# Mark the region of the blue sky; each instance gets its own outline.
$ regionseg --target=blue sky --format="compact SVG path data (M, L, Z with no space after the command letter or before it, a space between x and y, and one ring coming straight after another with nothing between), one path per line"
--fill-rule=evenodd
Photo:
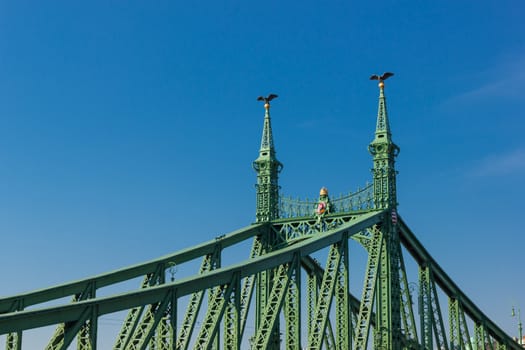
M522 93L525 87L525 32L522 19L523 1L385 1L379 2L319 1L284 2L271 0L262 2L93 1L87 2L0 1L0 231L3 239L1 295L8 295L73 280L147 260L203 241L252 223L254 218L256 176L250 164L258 155L264 110L255 97L272 92L280 95L272 106L272 121L278 157L285 167L279 180L284 194L312 198L323 185L333 193L348 192L370 180L371 158L365 148L373 138L378 94L376 83L367 80L372 73L395 72L386 88L393 139L402 149L397 161L400 213L429 251L472 300L508 332L516 332L516 320L509 317L512 304L525 308L523 201L525 194L525 124Z

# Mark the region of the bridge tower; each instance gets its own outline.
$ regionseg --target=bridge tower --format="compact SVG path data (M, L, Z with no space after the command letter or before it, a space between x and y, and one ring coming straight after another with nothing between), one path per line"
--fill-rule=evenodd
M264 107L265 111L264 123L261 144L258 158L253 163L253 167L257 174L256 197L256 222L268 222L278 218L279 214L278 208L279 194L278 175L282 169L283 165L277 159L273 139L270 115L270 101L277 96L272 94L267 97L259 97L259 100L265 101Z
M435 261L397 212L395 159L400 148L393 142L387 113L384 82L392 73L370 77L379 81L379 102L375 137L368 147L373 159L373 184L328 201L327 192L324 188L319 201L301 201L280 194L278 176L283 166L276 158L270 118L270 101L278 96L259 97L265 104L264 124L259 157L252 163L257 175L256 198L256 223L197 245L148 261L72 282L7 297L0 297L0 340L6 340L6 350L22 350L22 335L28 330L50 326L57 327L44 349L51 350L68 349L76 339L78 350L96 350L103 316L127 311L113 350L214 350L223 349L240 350L248 347L253 350L306 349L364 350L370 348L378 350L487 349L523 350L522 346L510 337L480 310ZM360 300L350 292L349 239L363 246L368 256ZM418 311L420 326L416 328L413 300L400 244L407 249L419 269ZM248 258L221 266L221 259L236 246L243 250L250 241L252 245ZM193 266L198 259L202 260L200 270L187 277L175 277L175 266ZM97 290L114 286L125 291L101 296ZM143 280L138 289L127 290L128 286L139 278ZM324 265L314 257L327 252ZM245 325L253 320L255 324L254 332ZM448 317L448 333L443 318Z
M393 142L388 117L384 89L385 85L384 80L394 74L386 73L381 76L374 75L370 78L379 81L379 101L375 137L369 146L369 151L373 157L374 166L372 170L374 190L374 203L375 209L388 209L388 215L381 226L383 237L380 253L379 277L377 275L376 314L376 326L374 330L374 348L379 349L397 350L402 348L401 333L401 309L400 266L401 247L397 227L397 210L395 157L399 154L399 147Z
M269 222L279 218L279 192L278 175L281 171L283 167L282 163L277 160L272 131L270 113L270 101L278 96L271 93L268 97L259 97L258 101L264 101L265 115L259 156L252 164L254 169L257 173L256 196L256 223ZM263 312L267 306L270 292L273 288L275 272L272 269L258 273L257 280L256 303L257 305L255 319L256 328L259 329L262 322ZM262 255L270 252L274 249L277 237L273 231L269 230L266 235L260 238L261 250ZM271 337L268 350L280 349L280 343L279 322L276 322Z

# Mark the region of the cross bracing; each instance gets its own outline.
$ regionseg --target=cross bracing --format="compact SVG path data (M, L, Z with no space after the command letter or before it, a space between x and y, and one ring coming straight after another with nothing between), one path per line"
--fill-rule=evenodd
M47 308L25 310L3 313L0 317L0 334L21 334L28 329L50 325L69 324L79 333L81 326L89 317L95 315L94 319L109 313L141 307L154 307L150 317L157 318L157 328L167 308L175 303L178 298L196 292L210 290L217 286L222 286L221 294L239 287L238 279L245 279L265 270L279 268L283 269L299 257L305 257L301 266L310 266L307 270L311 273L332 273L333 267L326 270L308 257L320 249L339 244L349 236L356 235L384 220L385 211L369 213L329 231L317 233L302 241L259 257L255 257L235 265L219 268L203 275L198 275L169 283L165 283L114 296L89 299ZM485 339L505 345L512 350L520 347L479 309L455 284L433 259L404 222L400 219L400 238L403 245L415 261L431 271L432 282L436 285L448 296L459 303L462 319L467 317L477 325L483 325ZM99 279L108 280L106 274L90 279L48 289L47 293L43 290L8 299L11 303L15 300L52 300L57 293L57 289L70 290L82 283L96 283ZM253 238L258 231L261 235L265 225L258 225L224 236L225 242L240 242L240 237ZM182 262L185 257L205 254L211 250L207 247L215 242L214 241L169 256L170 260ZM318 310L326 307L325 295L318 295L314 307ZM214 321L213 332L217 332L217 328L224 317L224 311L222 317ZM151 266L152 261L141 265L133 266L138 270ZM324 327L321 332L328 334L328 327L320 326L318 321L312 321L320 327ZM357 325L352 323L352 331L354 338L358 330ZM365 327L369 332L375 325L371 321ZM365 304L361 301L361 307L370 307L370 301L366 299ZM317 318L325 318L328 314L318 312ZM145 339L140 338L144 340L140 348L152 348L147 346ZM130 273L129 269L121 269L125 276ZM433 315L426 314L422 317L433 319ZM115 282L123 277L114 276ZM67 342L71 343L73 337L70 335ZM259 332L264 332L264 322ZM8 298L0 300L4 305ZM316 340L312 348L318 348ZM440 307L440 304L434 303L433 307ZM169 349L176 349L176 346L170 345ZM283 312L282 306L276 308ZM153 332L144 332L152 336ZM434 329L436 322L431 322ZM275 317L275 309L271 315ZM432 332L436 338L438 333ZM9 345L9 349L17 347ZM134 349L129 345L126 349Z
M395 160L400 149L393 141L387 112L384 82L392 73L372 77L379 81L380 94L375 137L369 147L374 162L372 182L348 195L331 200L323 187L318 201L296 201L280 197L278 178L283 166L277 159L272 134L269 102L278 96L273 94L266 98L263 136L259 156L253 165L257 174L256 199L256 223L193 247L146 262L71 283L0 299L0 335L4 335L6 349L22 349L28 330L52 325L55 330L47 342L46 349L66 349L76 347L81 350L109 347L99 343L102 316L117 312L126 312L112 349L134 350L203 349L367 349L397 350L402 349L520 349L519 345L484 314L445 272L418 240L398 213ZM362 246L367 256L363 276L354 276L349 258L354 252L349 243L354 241ZM188 264L200 260L200 268L185 278L167 278L171 267ZM101 295L100 289L139 278L143 281L136 287L117 294ZM224 264L225 250L251 241L251 250L233 262ZM412 277L405 264L408 260L419 272ZM358 290L359 299L350 291ZM325 262L316 258L325 254Z

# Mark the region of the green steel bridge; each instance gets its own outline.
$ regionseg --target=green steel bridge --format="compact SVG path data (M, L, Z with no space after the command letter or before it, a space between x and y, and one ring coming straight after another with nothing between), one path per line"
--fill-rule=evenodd
M53 327L44 349L106 349L111 347L101 343L100 334L105 330L99 318L119 312L124 317L111 348L128 350L201 349L447 349L523 349L485 315L445 272L421 243L397 211L395 159L400 149L392 140L384 92L384 82L391 74L371 77L379 80L379 103L375 136L368 148L373 158L372 181L355 192L332 199L325 188L321 189L319 199L314 201L301 201L281 196L278 177L283 165L277 160L273 140L270 115L270 101L277 96L259 97L264 102L265 112L261 146L253 167L257 174L255 223L198 245L157 259L77 281L0 299L0 337L5 340L5 350L24 349L24 337L35 328ZM363 280L349 282L349 242L364 248L366 263ZM223 265L225 251L237 246L246 247L252 245L244 260ZM142 280L126 291L101 296L100 289L129 283ZM175 278L174 269L185 266L194 268L187 278ZM408 283L411 270L405 264L405 259L412 264L415 283ZM358 295L351 295L350 286L360 287Z

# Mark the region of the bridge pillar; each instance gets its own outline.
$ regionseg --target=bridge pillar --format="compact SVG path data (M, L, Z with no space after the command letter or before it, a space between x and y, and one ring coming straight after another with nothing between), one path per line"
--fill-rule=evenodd
M376 209L389 209L381 227L383 238L380 257L379 274L377 280L376 309L376 325L374 335L374 349L397 350L402 348L401 333L401 295L399 271L400 267L400 243L397 225L397 204L395 158L399 152L399 148L392 140L386 105L386 100L384 92L384 80L394 74L386 73L382 77L374 76L370 79L379 79L379 102L375 137L369 146L369 151L373 157L374 165L372 170L374 186L374 204Z
M267 98L261 97L257 100L265 101L264 107L265 111L264 123L259 156L253 163L253 168L257 173L256 196L256 223L269 222L279 217L279 194L278 175L284 166L277 159L273 139L270 115L270 102L277 95L269 95ZM257 279L256 304L256 314L255 325L257 330L261 326L262 320L262 315L267 305L270 291L272 290L275 273L272 269L258 274ZM263 250L262 255L272 251L275 244L275 233L269 229L266 235L262 240L263 244ZM280 349L280 341L281 343L278 320L270 342L269 349Z

